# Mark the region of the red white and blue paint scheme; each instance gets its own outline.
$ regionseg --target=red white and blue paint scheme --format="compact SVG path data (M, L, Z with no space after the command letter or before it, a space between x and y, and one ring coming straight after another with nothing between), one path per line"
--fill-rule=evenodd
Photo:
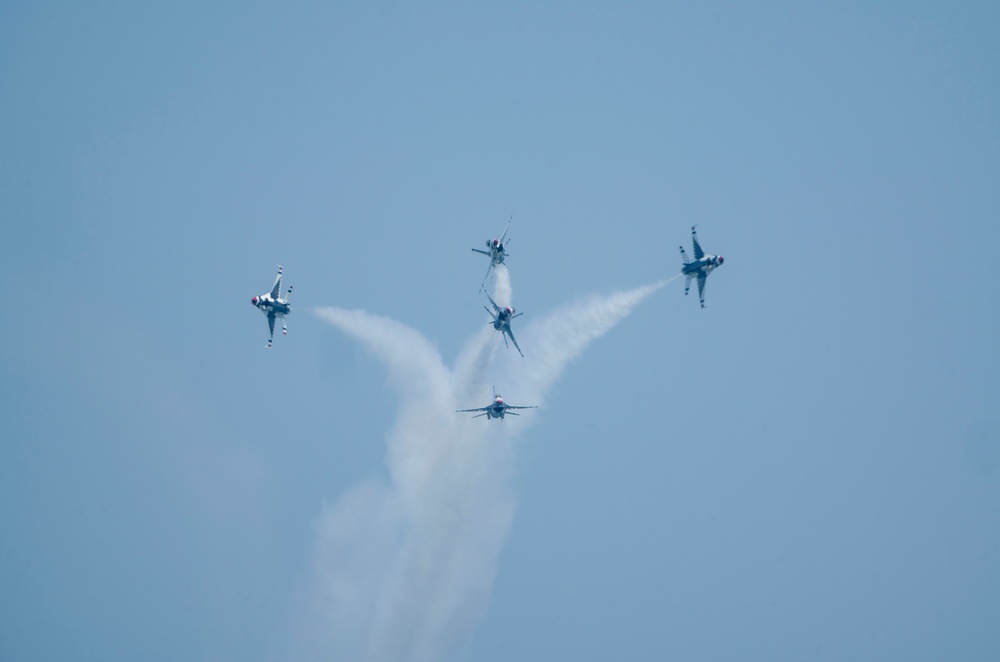
M484 308L493 318L490 324L492 324L494 329L500 331L504 337L505 346L510 347L507 343L507 336L509 338L523 358L524 355L512 333L510 326L511 320L524 314L520 313L515 314L515 309L509 306L503 307L498 306L487 292L486 295L494 309L493 312L484 306Z
M487 251L473 248L472 251L486 255L490 258L491 262L481 285L480 291L484 290L486 281L489 277L493 269L498 265L503 264L507 255L504 241L510 226L510 219L508 224L500 238L495 238L486 242Z
M471 409L460 410L456 410L456 413L478 412L482 412L471 418L485 416L489 419L498 418L503 420L506 413L513 415L520 415L515 412L509 410L520 409L537 408L537 406L516 406L507 404L503 399L501 395L497 394L494 389L494 399L492 403L484 407Z
M252 297L251 302L256 307L267 317L270 334L266 347L270 349L272 345L276 317L282 319L282 332L287 336L287 327L284 321L285 316L290 313L289 298L292 292L292 287L289 287L283 298L281 294L281 284L283 271L282 266L278 264L278 273L275 281L269 293Z
M689 261L683 246L680 247L683 262L682 273L686 275L685 290L685 295L688 294L691 280L696 277L701 307L705 309L704 291L705 283L709 274L715 269L723 264L724 260L723 256L706 254L699 244L696 233L696 226L692 226L692 238L695 261Z

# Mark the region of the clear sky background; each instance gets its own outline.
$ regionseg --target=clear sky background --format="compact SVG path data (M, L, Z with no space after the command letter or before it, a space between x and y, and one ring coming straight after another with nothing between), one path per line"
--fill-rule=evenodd
M0 659L106 660L452 659L456 660L773 659L992 660L1000 658L1000 330L997 253L1000 236L1000 8L995 2L719 3L258 3L5 2L0 10L0 258L6 277L0 372ZM414 402L442 400L419 370L411 381L368 347L308 312L315 305L364 310L408 324L451 367L487 322L477 290L487 259L468 250L499 234L512 213L510 274L525 359L497 348L495 375L514 375L541 353L528 329L563 306L656 282L677 272L695 222L704 248L727 259L708 281L706 310L676 281L656 292L570 363L537 403L496 384L511 403L545 405L515 420L462 422L468 443L447 446L441 492L463 475L462 452L497 461L475 503L506 514L471 588L430 580L411 604L475 593L472 605L386 649L381 614L394 546L420 535L447 549L451 541L406 519L376 531L335 527L354 494L393 494L392 451ZM288 334L265 351L266 322L248 301L270 287L279 261L296 290ZM329 583L338 570L364 578L349 601ZM328 536L338 533L351 561L329 554Z

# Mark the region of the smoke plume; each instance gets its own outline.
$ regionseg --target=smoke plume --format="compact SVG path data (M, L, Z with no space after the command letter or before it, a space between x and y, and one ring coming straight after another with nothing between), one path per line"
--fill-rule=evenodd
M513 520L516 502L509 486L514 432L525 430L532 417L523 415L516 426L454 414L454 409L485 405L489 400L490 372L501 339L487 324L467 343L450 371L433 345L416 330L397 321L362 311L325 307L312 311L321 319L364 345L387 366L390 382L401 398L397 421L387 436L387 481L373 478L360 484L323 509L317 521L316 569L320 579L314 601L326 636L316 653L333 659L410 660L418 662L453 658L467 643L488 602L500 552ZM567 364L632 311L635 306L670 281L663 281L632 290L596 297L555 312L534 325L526 325L522 341L527 358L516 357L509 382L517 404L540 404ZM494 298L500 306L510 305L512 294L508 270L499 265Z

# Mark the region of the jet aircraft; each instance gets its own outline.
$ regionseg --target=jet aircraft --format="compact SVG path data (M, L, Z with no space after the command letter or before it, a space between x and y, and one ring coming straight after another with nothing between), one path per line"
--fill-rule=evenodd
M723 256L706 254L699 244L696 233L696 226L692 226L692 238L695 261L689 262L683 246L680 247L683 262L682 273L686 275L685 288L685 295L688 294L692 278L697 278L697 284L701 307L705 308L704 297L704 288L707 277L714 269L722 265L724 261Z
M282 318L282 328L283 334L287 335L287 327L283 319L290 311L289 298L292 292L292 287L289 287L284 297L281 296L281 283L283 270L281 265L278 265L278 273L275 281L269 293L252 297L251 303L267 316L270 334L266 347L270 348L272 346L275 323L276 318Z
M479 412L484 412L472 417L473 418L480 417L485 415L489 419L498 418L503 420L506 413L512 415L520 415L515 412L509 410L518 409L538 408L535 406L515 406L507 404L503 399L501 395L497 394L494 389L494 398L493 402L485 407L461 410L456 410L456 413Z
M524 355L512 333L510 326L511 320L524 314L520 313L515 314L515 309L509 306L503 307L498 306L489 294L485 293L495 311L491 311L484 306L484 308L493 318L491 323L495 330L501 331L504 336L505 346L510 347L507 343L507 336L515 346L523 358Z
M505 247L504 240L508 232L511 220L508 224L503 233L499 239L495 238L486 242L486 246L488 250L475 249L471 249L472 251L486 255L490 258L490 264L481 285L480 292L485 288L485 283L494 268L499 265L504 263L505 259L508 254Z

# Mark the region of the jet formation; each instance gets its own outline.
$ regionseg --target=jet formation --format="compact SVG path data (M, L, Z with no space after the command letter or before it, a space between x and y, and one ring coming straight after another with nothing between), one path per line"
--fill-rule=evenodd
M708 275L725 262L723 256L708 254L701 248L697 237L696 226L692 226L692 236L694 260L689 261L683 245L680 249L683 264L680 272L686 276L685 295L689 293L691 280L696 278L701 307L705 309L704 288ZM282 333L287 336L287 326L283 318L291 312L289 301L292 290L291 286L282 297L281 288L283 269L279 264L277 275L270 292L252 297L251 302L268 318L269 336L266 347L272 347L275 323L279 317L282 321ZM486 292L491 308L483 307L491 317L489 322L495 330L500 331L505 343L509 350L508 337L523 359L524 355L511 330L511 321L524 313L517 313L512 306L501 306ZM486 282L497 266L504 265L508 255L505 242L511 223L510 219L502 235L486 242L487 251L473 248L472 251L486 255L490 258L490 263L480 288L484 292ZM503 420L506 414L519 415L513 409L530 409L538 406L517 406L507 404L494 388L494 401L485 407L456 410L456 413L482 412L472 418L483 416Z

